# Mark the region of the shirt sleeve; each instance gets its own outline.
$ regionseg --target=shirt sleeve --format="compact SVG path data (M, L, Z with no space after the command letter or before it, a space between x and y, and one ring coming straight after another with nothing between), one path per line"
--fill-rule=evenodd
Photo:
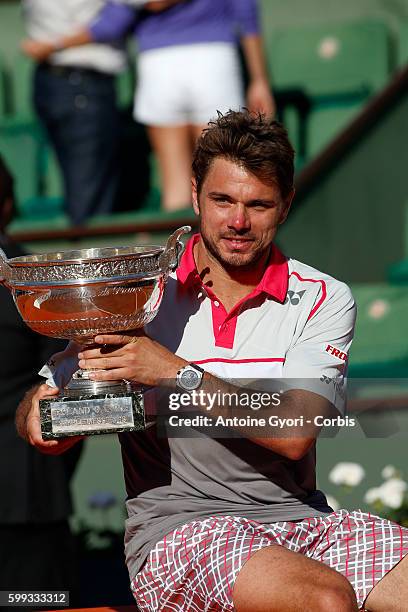
M238 34L242 36L260 33L259 14L258 0L229 0L234 21L238 30Z
M136 20L136 15L135 8L144 4L145 1L131 4L123 0L119 1L110 0L104 6L96 18L90 23L89 30L94 41L102 43L119 39L125 36L133 24Z
M307 322L302 332L297 340L287 353L283 369L284 387L310 390L325 397L338 409L342 415L345 411L348 356L354 333L356 314L356 305L350 290L344 283L336 283L334 287L327 287L327 296ZM317 302L322 297L318 295Z
M74 342L70 342L64 350L51 356L47 363L42 367L38 374L46 379L45 383L52 387L57 387L61 389L67 385L73 374L79 367L78 364L78 354L82 348Z

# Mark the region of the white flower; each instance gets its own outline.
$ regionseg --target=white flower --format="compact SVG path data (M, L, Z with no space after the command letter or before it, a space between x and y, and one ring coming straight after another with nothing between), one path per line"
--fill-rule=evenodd
M382 500L385 505L391 508L396 509L400 508L404 500L405 492L407 489L407 483L399 478L390 478L381 486L382 494Z
M333 497L329 495L326 495L327 502L330 507L335 511L336 511L340 509L340 505L338 501Z
M381 487L375 487L368 490L367 491L364 497L364 501L369 504L373 504L377 501L382 501L382 494Z
M396 509L400 508L404 500L406 489L407 491L408 486L406 482L399 478L391 478L382 485L368 490L365 495L364 499L366 503L371 504L376 503L374 502L379 501L384 505L390 508Z
M329 480L333 483L337 485L343 485L352 487L359 485L362 480L365 476L365 471L361 465L356 463L348 462L339 462L331 471L329 475Z
M398 473L396 468L392 465L388 465L383 468L381 474L383 478L383 479L387 480L396 477Z

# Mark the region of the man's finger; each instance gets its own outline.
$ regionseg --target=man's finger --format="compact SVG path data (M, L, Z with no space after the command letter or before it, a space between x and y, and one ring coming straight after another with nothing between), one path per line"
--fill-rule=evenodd
M119 368L107 370L102 370L94 372L93 371L89 373L89 378L96 381L125 380L129 379L129 368Z
M29 443L34 446L40 449L45 448L56 446L57 442L56 440L44 440L42 437L40 426L33 422L30 426L27 431L27 438Z
M94 341L98 344L115 345L121 345L128 344L131 340L131 336L119 335L100 335L95 337Z
M40 420L39 414L29 414L27 418L26 425L27 437L29 441L32 445L42 444L44 441L42 437L41 429Z
M85 369L108 369L117 368L121 366L122 357L118 356L113 356L109 357L103 357L88 359L80 359L79 364L80 368Z
M40 386L36 392L33 397L33 400L37 400L44 399L49 396L53 396L58 394L60 388L56 387L51 387L45 383L41 385Z
M104 346L93 349L82 350L78 355L79 360L86 359L92 359L99 358L103 355L107 354L111 356L117 356L124 353L120 350L123 348L123 345L119 346L114 346L104 345Z
M42 444L36 444L35 446L41 453L49 455L58 455L63 453L76 444L81 438L77 437L73 437L73 439L55 440L44 441Z
M138 338L146 335L143 329L137 329L128 334L116 335L118 334L106 335L99 335L95 337L94 342L98 344L115 345L123 345L135 342Z
M44 454L53 455L57 455L61 454L66 451L73 446L78 442L87 436L73 436L65 438L50 440L46 440L35 438L29 435L28 440L31 445L35 446L38 450Z

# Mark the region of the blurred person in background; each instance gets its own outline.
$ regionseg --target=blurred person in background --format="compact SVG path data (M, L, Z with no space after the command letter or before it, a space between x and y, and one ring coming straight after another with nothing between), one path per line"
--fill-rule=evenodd
M172 211L189 206L191 201L191 161L195 141L207 123L219 111L224 112L246 106L251 110L275 115L275 104L268 80L260 32L257 0L159 0L143 3L136 0L118 0L114 2L107 2L95 20L89 22L89 27L57 39L53 48L46 45L39 52L44 54L94 42L106 44L123 37L131 28L137 39L139 52L137 69L138 83L135 96L134 118L147 126L150 142L159 164L162 188L162 205L165 210ZM243 51L249 82L245 101L238 46L239 40Z
M0 285L0 334L2 340L0 354L0 438L2 457L0 464L0 488L2 492L0 506L0 591L23 590L70 590L72 604L75 600L78 583L74 539L69 527L68 518L72 510L71 497L69 488L70 480L80 455L82 444L65 455L57 456L40 455L35 449L22 441L17 435L14 422L16 409L25 392L39 380L37 373L43 364L55 351L62 351L67 342L41 336L28 328L19 315L8 289ZM24 251L6 235L6 228L12 217L14 208L13 180L0 155L0 247L9 258L24 255Z
M115 76L126 67L126 54L123 44L114 40L101 44L89 44L83 48L62 50L55 42L68 33L86 24L96 16L105 4L105 0L66 0L59 2L52 0L23 0L23 15L29 39L22 42L22 50L38 62L34 75L33 95L35 109L46 130L55 151L63 175L66 209L73 225L81 225L93 215L110 213L113 209L118 186L118 162L119 118L115 95ZM44 48L45 42L50 52L42 55L38 50Z

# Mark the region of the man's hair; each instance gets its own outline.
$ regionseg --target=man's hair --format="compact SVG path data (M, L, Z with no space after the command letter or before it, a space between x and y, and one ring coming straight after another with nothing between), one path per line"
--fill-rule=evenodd
M197 192L200 193L204 181L213 161L219 157L227 159L240 165L266 183L276 183L280 190L282 198L286 198L293 188L294 168L294 151L289 141L287 133L284 127L276 121L269 119L263 114L257 114L246 111L230 111L223 116L220 112L217 119L209 123L209 127L204 130L197 143L194 154L192 168L197 187Z
M0 213L8 199L14 200L14 181L0 153Z

